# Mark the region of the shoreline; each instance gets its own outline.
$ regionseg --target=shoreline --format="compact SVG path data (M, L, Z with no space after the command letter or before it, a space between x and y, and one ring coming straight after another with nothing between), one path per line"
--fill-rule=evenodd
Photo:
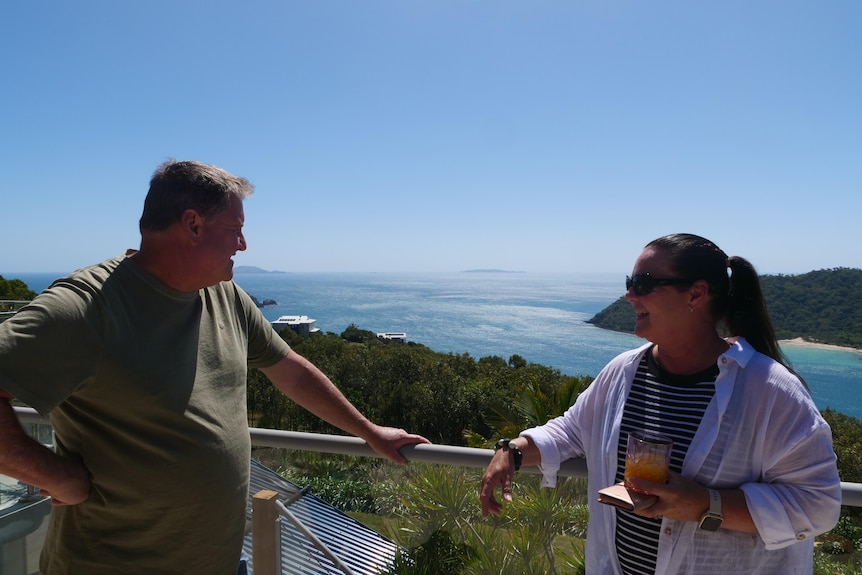
M779 345L784 346L807 347L825 349L829 349L845 351L853 351L858 353L862 353L862 349L853 347L819 343L806 341L801 336L793 339L784 339L778 341Z

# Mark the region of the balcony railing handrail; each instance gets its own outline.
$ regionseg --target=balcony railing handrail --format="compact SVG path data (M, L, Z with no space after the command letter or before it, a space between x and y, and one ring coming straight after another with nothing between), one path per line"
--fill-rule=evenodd
M249 428L252 445L257 446L366 457L382 458L363 440L357 437L257 428ZM486 468L494 454L492 449L462 447L438 444L417 444L402 447L400 451L405 458L411 461L475 468ZM842 505L858 507L862 507L862 483L841 482L842 494ZM564 477L586 477L588 473L584 459L571 459L563 462L558 475ZM14 407L21 423L50 424L48 417L41 415L32 408ZM538 467L521 467L521 472L540 474Z
M249 428L252 445L259 447L266 447L364 457L384 458L359 437L258 428ZM411 461L476 468L486 468L495 453L491 449L463 447L438 444L416 444L402 447L400 451L405 458ZM572 459L562 463L559 475L567 477L587 477L587 472L585 461L581 459ZM40 414L35 409L24 407L14 407L19 419L23 423L51 425L49 418ZM522 472L540 474L539 467L521 467Z
M32 301L30 300L20 300L4 299L0 299L0 310L4 313L13 315L19 310Z

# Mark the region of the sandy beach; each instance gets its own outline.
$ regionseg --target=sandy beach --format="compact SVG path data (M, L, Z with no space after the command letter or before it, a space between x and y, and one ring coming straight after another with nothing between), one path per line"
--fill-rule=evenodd
M862 353L862 349L844 346L828 344L824 344L806 341L800 337L799 338L780 340L778 343L782 346L790 346L811 347L825 349L833 349L847 351L854 351Z

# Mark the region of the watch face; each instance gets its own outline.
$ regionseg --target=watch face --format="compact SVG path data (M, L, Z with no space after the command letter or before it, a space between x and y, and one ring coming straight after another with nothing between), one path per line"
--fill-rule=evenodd
M706 516L701 519L699 526L700 529L708 531L718 531L723 521L721 517Z

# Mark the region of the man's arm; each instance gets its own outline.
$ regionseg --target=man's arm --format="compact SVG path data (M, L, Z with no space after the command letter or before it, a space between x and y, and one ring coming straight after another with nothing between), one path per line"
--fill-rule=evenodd
M296 352L292 351L275 365L260 369L279 390L292 400L315 415L349 433L365 440L378 453L400 464L404 464L408 461L397 451L404 445L420 443L431 443L425 438L396 428L382 427L372 422L359 412L324 374L314 365Z
M54 504L65 505L79 504L88 498L91 486L90 475L80 459L58 455L28 436L23 430L10 402L13 396L0 388L0 472L23 482L40 488L43 494L52 496Z

